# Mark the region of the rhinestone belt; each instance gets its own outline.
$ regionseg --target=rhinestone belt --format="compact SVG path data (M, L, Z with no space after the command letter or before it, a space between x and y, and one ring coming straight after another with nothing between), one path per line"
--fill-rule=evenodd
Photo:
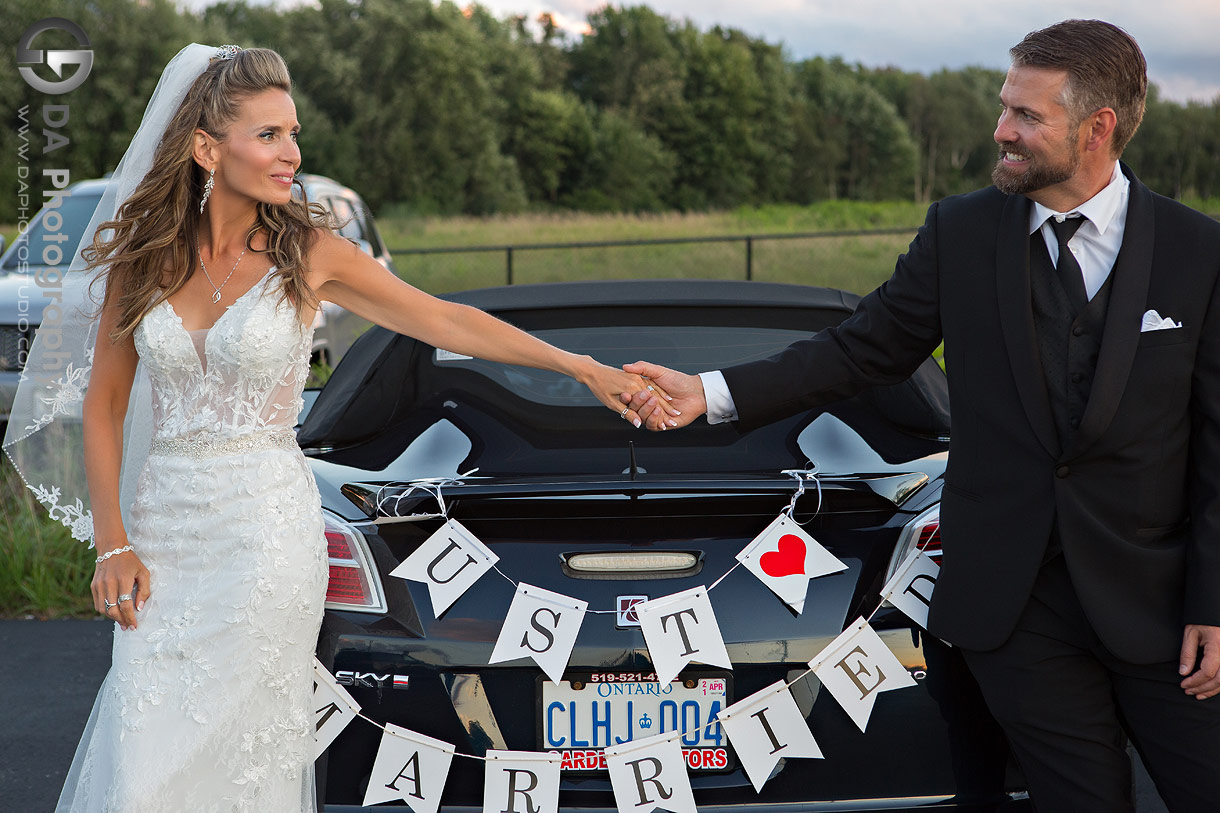
M291 430L275 430L253 433L232 437L198 436L183 438L156 438L152 440L149 455L174 456L184 456L199 459L277 448L288 450L298 450L298 446L295 435Z

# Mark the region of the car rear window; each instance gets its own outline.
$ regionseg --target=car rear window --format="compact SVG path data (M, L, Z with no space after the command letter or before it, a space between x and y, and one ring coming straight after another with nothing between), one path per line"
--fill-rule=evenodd
M606 364L614 366L645 360L692 374L768 358L791 344L810 335L807 330L732 326L635 326L627 328L604 327L535 329L528 332L546 342L574 353L589 355ZM575 380L554 372L508 365L457 355L444 350L435 350L432 361L439 367L449 369L458 368L475 372L528 401L554 406L582 407L600 405L587 388Z
M64 196L58 210L41 210L37 219L14 243L13 249L8 253L3 266L5 270L15 270L22 259L30 265L68 265L91 218L100 199L100 194L75 192ZM49 244L58 245L62 250L58 263L46 263L43 254L43 247ZM58 211L62 219L62 223L53 223L59 228L52 230L46 229L46 215L51 211ZM22 242L30 246L28 253L18 249ZM59 235L66 235L65 239L60 239Z

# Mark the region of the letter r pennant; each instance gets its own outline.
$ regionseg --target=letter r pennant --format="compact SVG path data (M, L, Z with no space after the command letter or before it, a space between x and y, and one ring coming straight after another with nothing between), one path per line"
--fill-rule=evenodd
M449 519L389 575L427 584L434 614L438 618L482 576L499 561L499 557L491 551L472 533L456 520Z
M677 813L697 813L683 752L675 734L666 734L632 741L604 749L618 813L648 813L657 808Z

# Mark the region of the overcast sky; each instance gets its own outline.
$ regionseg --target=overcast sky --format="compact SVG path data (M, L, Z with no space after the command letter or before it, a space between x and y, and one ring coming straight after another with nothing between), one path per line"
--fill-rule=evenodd
M841 56L850 63L878 66L892 65L905 70L924 72L974 65L1003 69L1007 67L1007 50L1029 32L1069 17L1101 18L1121 26L1136 38L1148 59L1150 80L1158 85L1164 97L1180 101L1192 99L1209 102L1220 94L1220 2L1216 0L1025 0L1019 3L952 0L705 0L652 0L643 4L677 19L688 18L704 30L716 24L737 28L772 43L783 43L790 58ZM550 10L567 29L578 33L589 11L605 5L604 0L480 0L499 17L521 12L533 17Z

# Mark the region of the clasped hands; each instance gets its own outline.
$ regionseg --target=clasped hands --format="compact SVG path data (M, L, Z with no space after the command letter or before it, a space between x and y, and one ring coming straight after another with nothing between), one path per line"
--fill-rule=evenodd
M650 389L621 393L620 399L630 412L634 412L649 430L662 431L685 426L707 411L707 406L702 380L699 376L685 374L656 364L641 361L624 365L623 370L649 380L654 386Z

